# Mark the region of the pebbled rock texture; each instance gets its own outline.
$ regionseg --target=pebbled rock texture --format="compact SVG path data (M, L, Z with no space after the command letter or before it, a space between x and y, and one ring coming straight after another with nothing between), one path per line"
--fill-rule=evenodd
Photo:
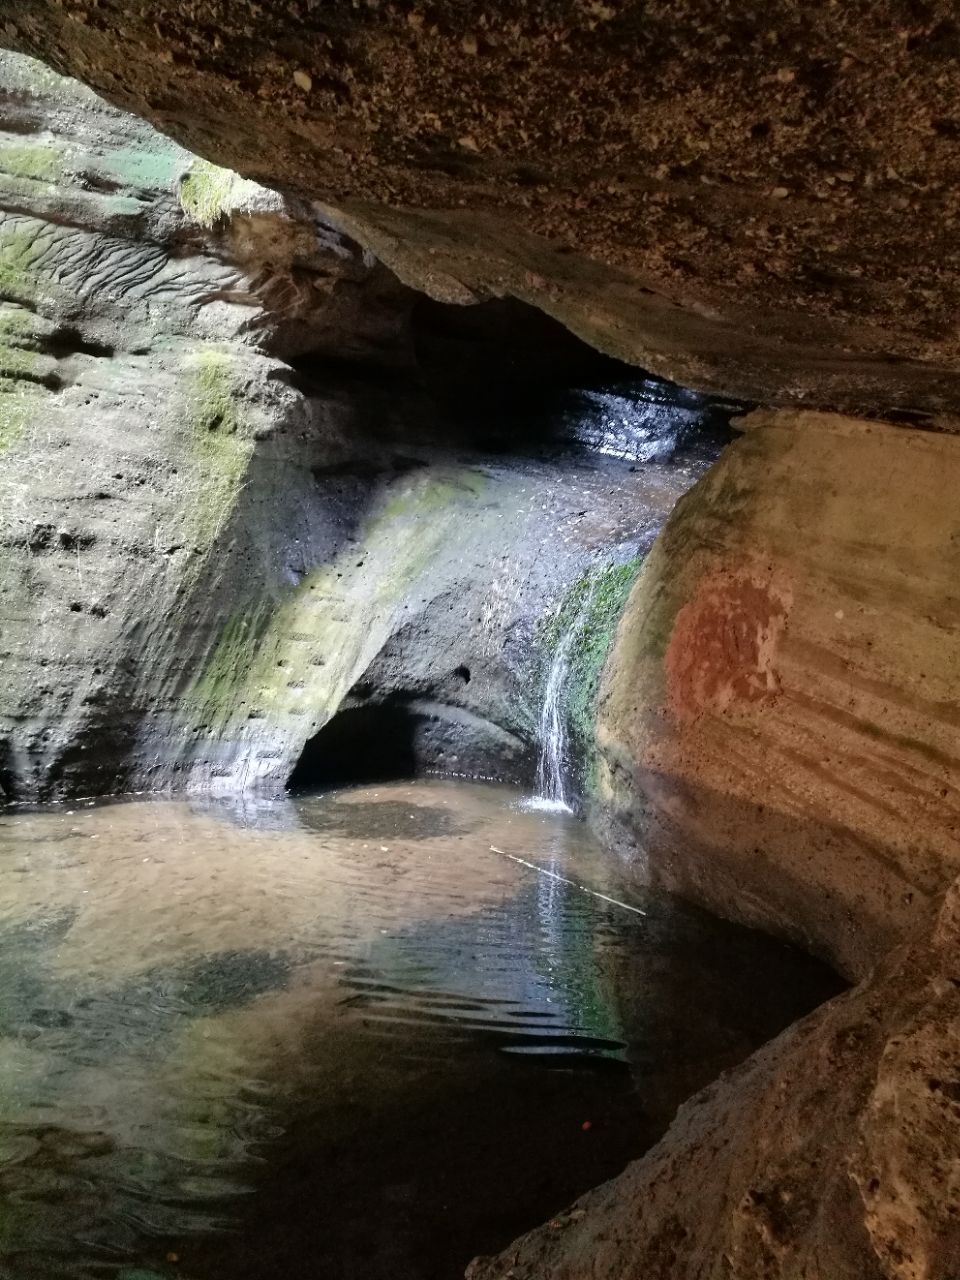
M766 401L863 410L957 411L960 357L955 318L960 301L958 116L960 24L949 0L865 0L809 7L793 0L705 6L697 0L496 0L478 7L453 0L286 0L269 6L246 0L18 0L0 4L0 41L78 76L197 152L261 182L333 206L354 236L416 286L452 302L508 294L538 305L602 349L687 385Z

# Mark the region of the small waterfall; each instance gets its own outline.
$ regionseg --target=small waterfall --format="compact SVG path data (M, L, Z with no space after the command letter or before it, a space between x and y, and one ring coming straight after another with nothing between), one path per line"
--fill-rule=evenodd
M567 748L568 738L563 698L569 673L571 652L591 604L595 584L591 581L575 614L556 647L545 688L539 723L540 747L536 781L537 793L534 803L539 808L570 811L564 776L567 763Z

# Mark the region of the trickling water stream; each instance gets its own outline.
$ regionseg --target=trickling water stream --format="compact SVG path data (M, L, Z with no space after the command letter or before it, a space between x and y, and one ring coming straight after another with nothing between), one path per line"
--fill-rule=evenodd
M565 813L522 813L510 788L443 782L375 786L236 809L157 799L0 817L0 1275L5 1280L252 1280L312 1276L351 1280L453 1280L474 1253L492 1251L618 1169L657 1139L680 1101L837 988L832 974L794 950L625 885L582 823Z
M546 680L539 724L539 752L536 781L537 793L531 807L571 812L567 790L568 740L564 695L570 670L571 652L589 612L595 589L595 582L591 580L572 619L556 645Z

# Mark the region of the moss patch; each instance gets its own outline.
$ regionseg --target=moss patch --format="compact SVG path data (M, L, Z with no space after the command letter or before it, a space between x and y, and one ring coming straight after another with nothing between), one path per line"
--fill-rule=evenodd
M222 168L199 158L181 183L179 194L180 204L186 215L193 221L207 228L212 228L246 198L259 190L256 184L227 169Z
M5 452L21 437L30 417L36 408L40 388L43 360L36 350L37 338L34 320L29 313L4 309L0 314L0 453Z
M201 713L206 712L223 721L231 713L250 714L239 690L243 688L257 649L270 621L270 604L262 600L245 613L236 613L228 618L203 669L186 696L185 703L190 708Z
M194 359L187 386L187 421L191 459L199 481L190 503L191 537L202 550L208 548L216 538L235 504L253 450L253 437L241 414L242 398L236 384L231 356L223 352L207 350Z
M557 610L545 625L543 637L545 651L552 655L563 636L574 626L575 632L571 648L564 701L572 749L571 754L580 764L581 783L586 794L593 794L596 788L596 753L594 727L600 679L622 612L644 558L637 556L625 562L590 570L574 582Z
M40 360L35 348L36 339L31 318L27 313L16 311L0 311L0 390L13 390L3 384L19 379L38 380Z
M239 417L232 384L230 356L220 351L203 352L197 359L191 391L191 425L199 440L208 442L215 437L220 439L236 433L239 425Z
M318 565L295 589L278 601L262 601L227 622L197 681L184 697L184 707L194 720L223 733L229 723L242 737L246 720L268 719L276 727L299 725L305 716L318 725L325 721L383 643L416 583L427 579L436 557L448 549L462 504L473 504L486 485L486 476L466 469L452 468L440 474L401 479L391 486L357 533L357 540L330 562Z
M35 238L26 231L11 229L0 229L0 296L25 305L32 305L37 300L38 290L37 262L39 254Z
M62 172L62 155L59 149L50 144L32 143L0 143L0 172L19 178L53 183L60 177Z

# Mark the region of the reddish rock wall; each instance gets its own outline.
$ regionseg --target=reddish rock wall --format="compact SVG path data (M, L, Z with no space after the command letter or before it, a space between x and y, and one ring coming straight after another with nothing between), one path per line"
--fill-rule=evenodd
M829 415L787 412L750 415L745 434L681 502L645 566L624 617L605 681L598 732L606 767L603 791L618 822L638 840L638 874L699 899L721 913L791 935L829 957L849 975L861 975L939 897L960 863L960 438Z

